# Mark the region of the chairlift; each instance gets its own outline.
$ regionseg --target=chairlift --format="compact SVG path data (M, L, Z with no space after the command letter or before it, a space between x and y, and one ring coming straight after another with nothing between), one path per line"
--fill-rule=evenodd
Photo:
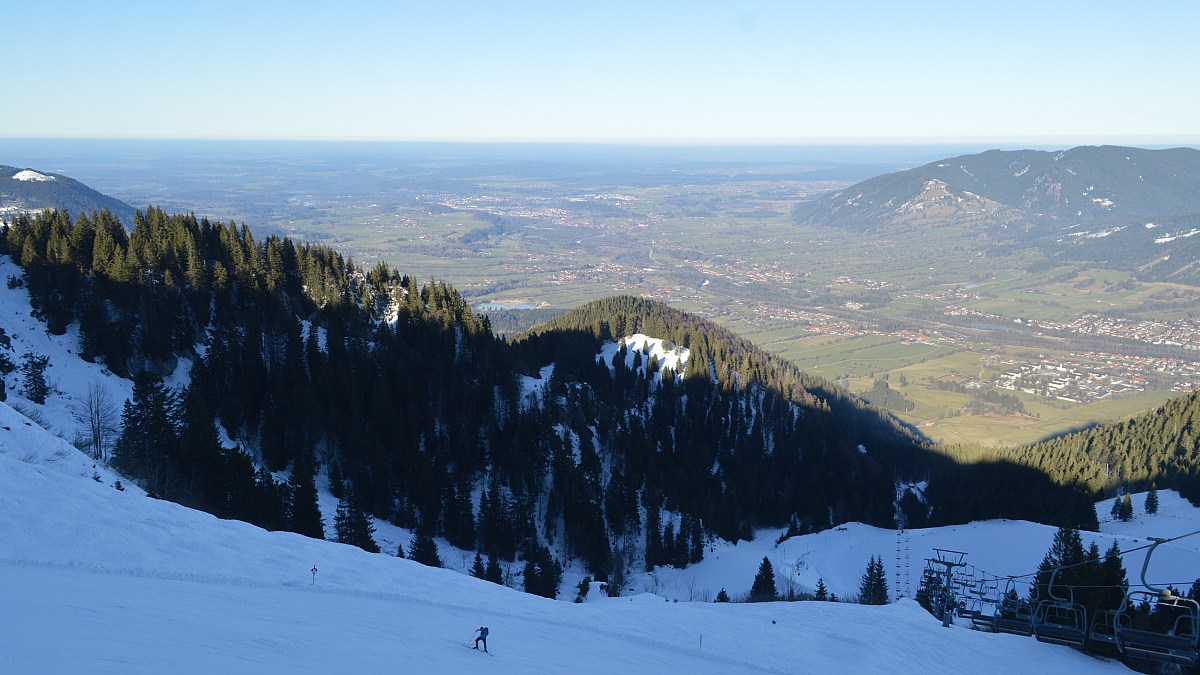
M972 605L967 615L971 623L972 628L987 632L995 632L996 628L994 611L984 611L987 606L985 599L975 596L972 600Z
M1108 609L1096 612L1092 620L1088 636L1090 640L1101 643L1117 645L1116 626L1119 621L1125 621L1128 628L1132 627L1128 622L1130 617L1126 615L1121 615L1118 610Z
M1022 600L1016 593L1015 578L1009 577L1004 592L996 606L993 622L997 632L1019 635L1027 637L1033 634L1033 606L1030 601Z
M1047 590L1050 597L1038 603L1033 621L1035 637L1042 642L1065 645L1081 649L1085 646L1088 631L1087 612L1084 606L1074 601L1073 590L1067 585L1067 597L1060 596L1055 593L1054 582L1062 567L1060 566L1052 573Z
M973 590L973 606L969 617L973 628L989 632L996 632L995 611L1000 602L998 586L996 579L981 578Z
M1117 619L1114 623L1114 635L1116 644L1123 654L1159 662L1190 666L1200 665L1200 604L1195 600L1177 596L1169 589L1164 589L1150 584L1146 579L1146 571L1155 548L1167 540L1155 538L1146 555L1141 572L1142 585L1146 590L1127 591L1119 609ZM1155 605L1155 611L1173 610L1174 619L1165 631L1147 628L1135 628L1132 612L1138 598Z

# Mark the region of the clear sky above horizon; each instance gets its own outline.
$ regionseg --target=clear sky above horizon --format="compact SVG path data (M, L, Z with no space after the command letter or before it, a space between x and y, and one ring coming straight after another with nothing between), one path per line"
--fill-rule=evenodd
M967 2L413 2L115 2L6 2L0 12L5 28L0 80L7 99L0 109L0 137L614 141L653 142L769 142L942 141L1196 144L1200 139L1200 2Z

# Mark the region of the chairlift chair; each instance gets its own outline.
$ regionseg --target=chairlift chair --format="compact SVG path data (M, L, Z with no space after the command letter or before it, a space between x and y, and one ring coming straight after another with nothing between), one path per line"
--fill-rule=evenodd
M973 605L969 617L972 627L978 630L989 632L996 632L994 605L992 605L994 611L984 611L988 603L983 597L977 597L973 599Z
M993 622L997 632L1012 634L1028 637L1033 634L1033 605L1028 601L1010 597L1010 593L1015 593L1015 579L1010 577L1006 584L1005 590L996 606Z
M1127 592L1118 611L1118 617L1114 624L1114 637L1119 650L1125 654L1158 662L1192 666L1200 665L1200 604L1195 600L1181 597L1166 589L1149 584L1146 579L1146 572L1153 553L1157 546L1167 540L1156 538L1148 550L1142 567L1141 576L1142 585L1147 589ZM1166 631L1134 627L1132 612L1138 598L1156 604L1156 610L1173 609L1177 615Z
M969 619L973 628L990 632L995 632L995 608L999 601L996 582L983 577L973 578L973 583L964 589L964 594L969 602L969 607L961 610L959 614Z
M1117 645L1116 628L1118 621L1128 621L1130 617L1121 615L1118 610L1107 609L1096 612L1093 617L1088 636L1094 642Z
M1042 642L1065 645L1080 649L1084 648L1088 632L1087 612L1084 606L1074 601L1073 590L1067 585L1067 597L1060 596L1055 593L1054 582L1062 568L1060 565L1052 574L1047 590L1050 597L1038 603L1033 622L1035 637Z

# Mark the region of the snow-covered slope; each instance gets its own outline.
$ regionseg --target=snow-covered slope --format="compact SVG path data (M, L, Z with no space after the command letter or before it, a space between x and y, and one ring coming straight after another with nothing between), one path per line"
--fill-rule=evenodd
M723 605L669 601L651 594L612 599L593 596L581 604L542 599L445 570L288 533L271 533L112 487L114 477L98 469L100 480L93 480L91 462L64 441L47 433L5 404L0 404L0 578L4 599L0 620L0 661L7 672L390 672L497 673L976 672L1094 672L1122 669L1120 665L1027 639L980 633L956 626L946 630L910 600L882 607L809 602ZM463 648L478 625L490 626L493 657Z
M86 362L78 356L78 327L73 324L63 336L49 335L43 322L33 316L28 291L20 286L9 287L8 279L21 279L24 271L7 256L0 254L0 328L8 340L8 348L0 343L0 348L16 366L20 366L26 354L49 357L45 376L51 390L44 405L35 405L21 399L22 387L19 368L5 377L10 404L27 412L56 434L68 439L73 438L78 425L72 413L72 404L85 399L88 388L95 384L102 387L117 407L118 415L122 403L131 396L132 383L114 375L101 365ZM167 383L177 387L178 378ZM185 366L181 374L188 372Z
M844 598L858 594L860 579L872 555L883 557L892 597L915 595L926 560L934 555L934 548L966 553L964 574L982 577L1022 576L1034 572L1051 544L1056 528L1026 521L996 520L956 526L910 530L898 538L897 532L852 522L823 532L791 538L776 544L782 530L761 530L754 541L712 544L701 562L683 570L665 569L636 577L635 586L679 600L713 598L723 586L731 596L747 595L762 557L769 558L776 573L777 589L811 593L821 578L830 591ZM1123 552L1147 545L1150 537L1169 538L1200 530L1200 511L1173 491L1161 491L1159 513L1150 516L1143 512L1145 493L1133 495L1136 517L1127 523L1108 519L1109 502L1098 503L1096 512L1103 515L1100 533L1081 532L1085 548L1094 540L1103 554L1115 539ZM1200 575L1200 535L1159 547L1154 554L1146 580L1155 585L1172 584L1185 591ZM1135 552L1123 558L1130 582L1137 584L1145 553ZM898 556L900 573L896 573Z
M48 356L52 392L43 406L24 399L16 371L7 377L9 399L0 414L0 672L347 672L566 672L1006 672L1050 669L1077 672L1119 667L1027 639L981 634L957 627L945 631L911 600L880 608L826 603L711 604L721 587L734 596L746 593L763 555L773 559L780 589L811 590L819 577L842 598L853 595L870 555L883 555L892 582L896 533L856 524L775 544L779 531L764 531L752 542L710 544L704 562L684 570L663 569L631 576L635 596L609 599L595 585L585 603L553 602L464 576L473 555L437 542L450 571L285 533L272 533L149 498L105 468L68 444L78 429L71 409L97 384L119 405L130 395L131 383L77 357L77 335L50 336L31 314L26 290L0 283L0 320L16 363L25 352ZM1006 521L910 532L907 542L913 591L925 557L934 546L970 552L968 562L997 574L1021 574L1036 568L1054 530L1028 523ZM1200 523L1197 511L1170 493L1163 493L1160 514L1130 523L1105 523L1105 532L1129 548L1146 535L1171 536ZM630 337L629 368L634 348L681 372L688 354L644 336ZM1160 556L1169 579L1200 568L1196 546ZM410 542L411 532L376 520L376 539L387 554ZM459 648L480 624L491 626L494 658ZM523 383L531 403L543 397L552 367ZM584 571L569 565L560 594L570 599ZM337 500L324 488L319 499L329 533ZM182 360L168 385L186 385L189 364ZM20 269L0 255L0 279L20 275ZM600 357L611 363L617 345Z

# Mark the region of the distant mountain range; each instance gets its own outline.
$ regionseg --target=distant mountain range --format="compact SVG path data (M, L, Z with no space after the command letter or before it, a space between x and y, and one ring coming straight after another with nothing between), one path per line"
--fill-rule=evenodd
M1139 219L1200 214L1200 151L1190 148L1157 150L1112 146L1085 146L1057 152L1027 150L1011 151L995 150L936 161L917 168L876 177L798 207L795 214L799 224L832 226L858 231L881 231L947 225L1014 228L1032 233L1050 234L1074 226L1127 225Z
M132 227L135 211L133 207L121 201L98 192L80 182L65 176L31 169L0 165L0 217L14 212L64 208L74 216L81 212L100 211L106 208L119 218L126 227Z

